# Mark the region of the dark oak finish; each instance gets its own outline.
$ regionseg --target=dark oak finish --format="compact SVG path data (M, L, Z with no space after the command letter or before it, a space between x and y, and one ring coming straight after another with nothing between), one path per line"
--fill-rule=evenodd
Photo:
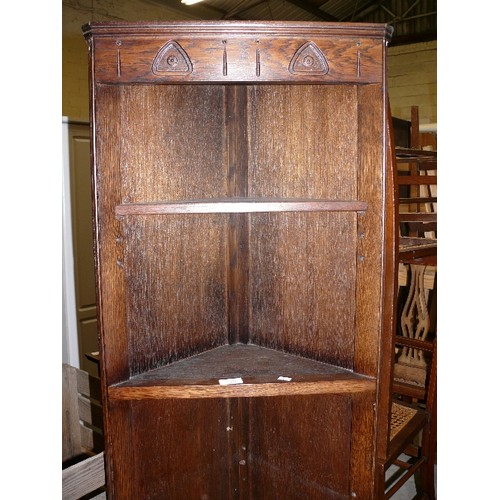
M283 82L316 82L318 75L324 76L323 82L381 83L385 76L380 70L384 57L384 48L380 41L390 35L392 29L385 25L361 24L262 22L226 22L194 22L136 23L132 28L129 23L94 23L83 28L86 35L95 34L94 44L95 80L99 83L128 83L147 82L151 83L178 82ZM323 55L313 62L308 59L305 63L295 56ZM312 36L314 45L308 45Z
M391 29L377 24L268 22L186 22L126 23L93 23L83 28L90 50L91 109L95 247L100 339L100 363L104 402L108 499L166 498L273 499L374 498L379 402L382 397L381 359L390 353L391 344L384 339L387 324L391 323L396 243L392 167L387 155L386 45Z

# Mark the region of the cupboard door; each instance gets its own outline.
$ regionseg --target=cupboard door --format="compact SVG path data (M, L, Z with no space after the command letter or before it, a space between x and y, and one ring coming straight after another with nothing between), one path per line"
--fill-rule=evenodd
M257 500L274 500L280 498L291 500L302 500L345 499L349 498L350 463L346 458L350 456L351 426L351 408L349 396L314 395L310 396L280 397L251 399L249 409L248 480L251 492L250 498Z
M229 399L168 399L164 400L149 400L113 403L109 412L114 425L109 429L110 455L112 466L111 476L113 480L109 485L113 498L124 500L160 500L217 499L234 498L232 491L231 456L228 452L228 429L232 424L228 409Z

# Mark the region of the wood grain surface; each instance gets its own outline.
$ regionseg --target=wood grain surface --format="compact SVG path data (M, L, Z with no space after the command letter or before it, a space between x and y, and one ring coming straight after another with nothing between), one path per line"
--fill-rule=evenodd
M381 357L389 352L383 334L390 322L387 280L392 276L383 253L391 249L394 235L387 221L392 213L387 191L385 53L391 29L384 25L340 23L262 22L192 22L92 23L83 29L89 44L91 99L94 228L106 453L107 496L111 499L195 498L274 499L372 498L378 399L380 395Z

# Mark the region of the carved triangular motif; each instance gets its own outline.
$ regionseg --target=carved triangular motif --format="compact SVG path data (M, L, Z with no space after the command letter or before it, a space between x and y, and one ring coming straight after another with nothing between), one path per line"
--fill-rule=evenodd
M160 75L173 72L185 74L192 72L192 64L187 54L181 46L176 42L171 40L162 47L156 56L153 62L152 69L153 73Z
M293 74L297 73L301 74L320 75L328 73L329 67L325 56L315 43L310 41L302 45L296 52L289 65L289 71Z

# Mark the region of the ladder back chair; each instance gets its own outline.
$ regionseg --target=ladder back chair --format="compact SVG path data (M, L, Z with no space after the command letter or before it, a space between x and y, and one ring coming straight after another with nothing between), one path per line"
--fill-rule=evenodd
M377 447L376 499L389 499L413 476L421 481L415 481L420 497L433 500L435 496L434 477L434 466L436 459L436 428L437 338L435 323L435 292L437 280L437 198L435 188L432 192L427 188L436 182L437 153L420 150L414 131L418 124L418 114L413 111L411 147L397 148L393 145L394 133L391 126L388 147L394 170L392 189L396 200L395 226L399 231L399 244L394 261L398 271L395 275L394 294L398 296L388 327L387 337L392 344L394 356L385 361L383 385L379 405L379 429ZM405 163L411 167L406 171L398 167ZM397 474L388 473L389 468L398 470ZM426 189L408 189L421 185ZM427 175L432 164L433 175Z

